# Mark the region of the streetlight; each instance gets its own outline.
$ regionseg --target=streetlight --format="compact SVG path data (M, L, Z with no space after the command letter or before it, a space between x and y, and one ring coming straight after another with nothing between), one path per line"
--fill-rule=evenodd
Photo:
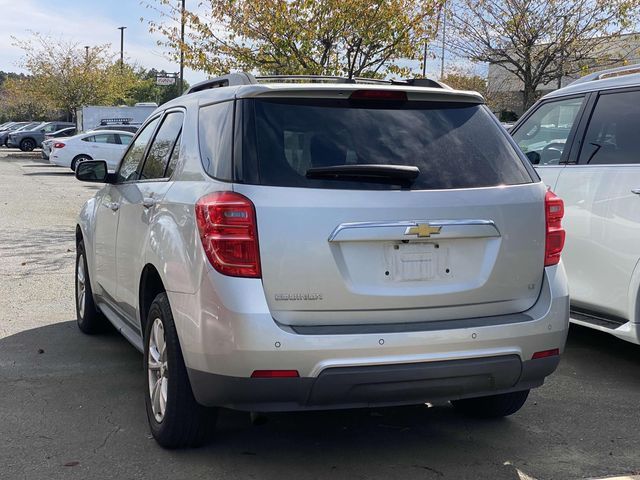
M124 30L128 27L124 26L118 27L120 31L121 36L120 34L121 39L120 44L120 69L122 73L124 63L123 59L124 45Z

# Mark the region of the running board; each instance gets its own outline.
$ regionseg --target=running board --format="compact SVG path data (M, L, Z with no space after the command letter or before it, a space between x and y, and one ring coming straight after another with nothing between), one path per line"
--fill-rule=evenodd
M613 330L627 323L628 321L618 317L605 315L605 314L593 312L582 308L571 307L570 314L571 319L583 324L584 323Z

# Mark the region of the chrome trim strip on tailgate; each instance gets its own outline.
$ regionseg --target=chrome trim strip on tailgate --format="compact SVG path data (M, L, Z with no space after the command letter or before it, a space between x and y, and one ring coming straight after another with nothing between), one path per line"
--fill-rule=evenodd
M500 237L500 234L494 222L490 220L474 219L463 219L459 220L402 221L390 222L366 222L344 223L335 228L327 240L331 242L356 241L378 241L409 240L418 238L407 233L409 228L427 224L431 227L440 227L440 232L433 235L432 239L463 238Z

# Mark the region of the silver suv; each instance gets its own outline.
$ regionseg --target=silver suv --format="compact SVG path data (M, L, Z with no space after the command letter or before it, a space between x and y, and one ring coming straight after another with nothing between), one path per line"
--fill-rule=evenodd
M285 411L415 404L449 400L464 413L492 417L513 414L524 404L529 391L557 368L568 330L568 290L560 255L564 239L562 201L545 187L528 162L476 93L456 91L428 80L386 82L308 79L258 78L241 72L195 85L183 96L160 107L142 126L113 175L102 161L84 161L76 171L77 179L107 183L82 209L77 229L76 297L79 329L87 333L99 331L107 319L144 355L147 415L154 438L166 448L202 444L212 431L218 406L251 411Z

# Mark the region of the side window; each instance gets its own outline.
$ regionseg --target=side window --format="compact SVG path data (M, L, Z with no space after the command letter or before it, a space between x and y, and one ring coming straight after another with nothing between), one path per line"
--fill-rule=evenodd
M601 94L597 101L587 129L579 159L580 164L640 164L640 108L640 91Z
M120 144L124 145L128 145L130 144L133 137L130 135L119 134L118 136L120 140Z
M231 163L232 149L233 109L233 102L224 102L201 108L199 114L199 138L202 164L206 172L213 177L225 180L232 180L232 167Z
M167 169L165 173L165 177L171 177L178 161L181 141L181 133L180 133L173 148Z
M118 143L115 134L101 134L99 135L95 135L94 140L97 143L103 143L114 144Z
M159 121L160 117L157 117L148 124L140 133L127 152L122 160L117 176L117 181L118 183L137 179L137 170L143 159L144 154L151 138Z
M146 179L163 178L174 146L182 128L184 114L181 112L169 112L166 116L156 135L150 148L139 179Z
M90 136L82 138L82 141L89 142L95 142L95 136Z
M585 101L583 97L544 103L523 123L513 135L515 141L534 165L558 165L562 157L568 137L575 122L579 111Z

